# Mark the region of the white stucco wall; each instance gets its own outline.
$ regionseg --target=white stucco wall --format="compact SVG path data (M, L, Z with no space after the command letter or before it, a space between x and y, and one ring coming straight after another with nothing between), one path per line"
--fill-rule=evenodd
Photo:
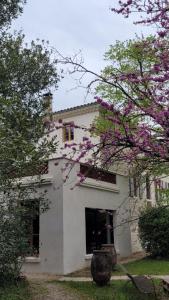
M78 181L77 174L79 170L79 165L77 162L67 178L65 184L63 180L66 174L62 171L68 161L60 158L58 167L55 164L57 158L67 154L67 158L72 157L70 149L62 149L64 145L62 138L62 129L52 131L51 136L57 135L58 148L57 154L51 156L49 163L49 173L43 177L46 179L40 189L46 189L50 205L49 210L40 216L40 253L38 258L28 258L22 270L27 272L42 273L67 274L83 267L87 265L86 256L86 239L85 208L109 209L114 211L114 238L115 248L122 257L129 256L132 252L136 252L141 250L140 244L138 238L137 222L133 223L128 222L133 216L133 207L135 210L134 214L139 212L139 208L135 203L135 198L129 198L129 186L127 172L128 171L124 164L118 164L111 169L117 173L117 185L96 181L91 179L72 189ZM69 122L73 121L76 125L89 128L95 118L99 115L98 110L75 115L62 117L63 122ZM90 136L88 132L75 128L74 133L74 142L78 144L82 142L83 136ZM153 205L155 204L155 197L154 182L151 186L152 198L151 200ZM144 190L142 202L137 199L139 206L146 202ZM99 142L99 137L91 137L94 143ZM91 154L89 152L88 159Z
M51 201L49 210L40 216L40 251L39 258L29 258L24 266L23 271L37 273L66 274L86 266L86 242L85 207L91 208L108 209L114 211L114 224L115 228L114 232L115 246L121 256L127 256L131 254L131 247L130 230L129 225L126 221L129 215L128 206L128 202L126 195L128 188L128 181L127 177L121 176L117 176L117 185L104 183L97 181L91 182L90 179L87 185L83 184L71 190L72 186L77 182L77 172L80 164L76 164L70 173L68 180L63 184L64 173L61 170L67 161L62 159L56 167L56 161L52 159L49 163L49 174L45 175L49 182L45 184L40 189L47 189L48 197ZM94 183L96 182L96 187Z
M40 215L40 237L39 258L30 258L26 259L26 262L23 267L23 271L37 273L44 273L63 274L63 189L62 174L61 169L55 166L55 161L49 161L49 174L42 176L44 182L40 189L41 190L47 190L47 198L49 201L49 209L44 213Z
M87 265L85 259L86 253L85 208L109 209L114 211L114 224L115 228L114 232L115 246L121 256L127 256L131 254L131 245L129 224L127 222L129 215L127 195L128 193L128 179L123 176L117 176L117 185L111 184L109 186L111 190L104 190L104 185L107 187L106 183L100 182L96 181L96 187L93 182L91 188L90 185L85 186L85 183L72 190L69 189L76 183L79 166L78 163L75 168L72 170L68 180L63 187L63 218L64 226L63 224L64 239L63 243L64 247L64 274L66 274L83 267Z
M68 144L76 143L78 145L83 142L83 138L84 136L90 138L94 144L99 142L99 137L94 137L90 135L89 131L86 131L80 128L74 128L74 140L64 142L63 139L63 130L61 127L60 129L56 129L50 133L51 137L55 136L58 143L57 149L57 153L51 156L51 158L62 157L66 154L66 158L70 158L75 160L79 154L79 152L76 153L72 155L73 151L69 148L64 147L65 143ZM88 129L90 128L95 118L99 116L99 111L90 111L92 112L87 112L84 114L80 113L71 117L68 115L67 117L66 115L62 118L62 122L74 122L75 125ZM83 162L88 159L91 155L92 151L89 151L87 155L86 155L84 159L81 159ZM55 122L56 127L62 125L58 122L59 118L59 115L58 118Z

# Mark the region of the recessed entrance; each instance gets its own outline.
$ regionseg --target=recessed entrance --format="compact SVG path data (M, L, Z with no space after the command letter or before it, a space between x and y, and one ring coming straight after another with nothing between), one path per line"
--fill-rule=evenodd
M114 243L113 226L113 211L111 210L105 210L99 209L87 208L85 209L86 225L86 253L89 254L93 253L93 250L100 249L102 244L107 244Z

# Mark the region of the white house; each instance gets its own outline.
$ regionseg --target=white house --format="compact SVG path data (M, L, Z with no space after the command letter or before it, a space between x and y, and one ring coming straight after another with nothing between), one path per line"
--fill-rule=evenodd
M106 243L114 243L117 253L122 257L128 256L137 251L141 251L137 230L137 224L128 222L131 218L131 213L136 203L138 189L133 187L132 196L129 186L129 176L125 170L116 170L116 172L108 172L99 170L101 179L97 180L97 169L95 172L89 171L86 180L76 187L78 179L77 174L79 171L86 172L86 166L81 162L75 163L70 158L69 149L63 150L64 142L68 143L73 141L79 143L82 139L84 135L84 131L78 128L71 128L68 122L73 122L77 125L89 128L94 120L99 114L99 106L95 103L91 103L60 111L53 114L53 120L59 124L61 118L66 125L51 134L57 133L57 138L59 143L57 156L51 157L42 177L44 179L40 189L46 189L49 201L50 199L50 209L43 213L35 223L32 233L32 243L36 250L37 256L27 257L23 270L27 272L61 274L67 274L84 267L89 264L93 250ZM148 201L153 203L154 196L150 194L150 185L147 180L147 188L144 193L149 193L143 197L144 199L149 197ZM37 180L36 176L24 178L26 182L30 183ZM70 170L66 181L64 180L68 170ZM67 153L67 157L63 159L63 153Z

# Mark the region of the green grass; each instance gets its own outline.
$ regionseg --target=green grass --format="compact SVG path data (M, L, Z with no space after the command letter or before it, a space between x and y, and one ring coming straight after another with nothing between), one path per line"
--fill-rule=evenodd
M46 295L47 291L47 290L44 285L43 286L41 282L36 282L32 281L28 282L29 281L25 281L20 283L16 286L14 285L9 285L4 288L0 288L0 300L31 300L36 299L36 297L40 295L42 296Z
M21 283L17 286L10 285L4 288L0 288L0 299L3 300L32 300L32 293L30 287L28 283Z
M147 296L149 295L140 294L136 289L130 282L122 281L112 281L111 284L104 287L99 287L95 284L91 282L62 282L61 284L65 287L67 288L75 294L80 296L80 299L93 300L147 300L155 300L155 297L152 295ZM159 282L155 281L158 287L158 296L159 294L158 300L162 300L167 299L162 290L159 286Z
M158 260L147 258L142 259L124 264L123 264L129 273L136 275L169 275L169 260ZM125 275L123 271L122 272L119 266L117 266L117 270L112 273L112 276L121 275Z

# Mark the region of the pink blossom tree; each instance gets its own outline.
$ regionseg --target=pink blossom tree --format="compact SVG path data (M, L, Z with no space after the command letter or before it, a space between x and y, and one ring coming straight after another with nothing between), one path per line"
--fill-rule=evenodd
M138 18L137 26L151 26L156 29L154 35L147 37L142 36L134 40L123 42L118 42L110 48L104 57L108 62L108 66L99 74L91 70L84 66L83 60L79 59L76 55L72 58L60 56L59 61L74 68L69 72L79 72L80 76L79 84L86 74L95 76L89 83L87 87L89 92L91 87L96 84L96 99L100 108L100 116L89 130L92 135L100 136L100 141L93 144L93 139L87 138L84 131L84 138L80 145L74 144L64 145L72 149L77 162L86 159L86 163L90 165L100 165L102 161L102 167L110 167L116 162L124 162L132 166L137 164L137 170L140 174L144 169L156 175L168 173L169 155L169 45L169 41L168 37L169 29L169 7L168 0L122 0L116 7L111 9L114 13L121 14L125 17L129 17L134 12ZM84 174L79 174L80 180L84 180ZM92 156L88 158L90 152Z
M168 99L169 93L169 45L168 41L169 25L169 3L165 0L159 0L155 1L149 0L145 1L139 0L119 1L119 7L111 10L126 17L135 12L140 13L140 18L135 24L157 26L157 31L154 36L127 43L126 45L117 43L107 54L107 58L111 61L111 65L103 71L103 75L107 80L100 85L101 96L105 99L111 96L111 101L108 103L99 98L97 99L100 104L108 113L107 117L113 126L110 126L110 130L102 134L102 139L104 142L104 151L105 159L109 162L116 157L124 160L130 162L140 159L144 161L148 167L153 169L162 166L164 168L168 167L169 157L169 103Z
M105 57L109 61L109 65L103 70L101 74L97 74L87 69L81 64L76 61L67 60L66 63L70 63L74 65L76 71L93 74L95 78L92 82L100 82L96 90L97 94L96 99L100 106L101 110L101 115L90 131L101 136L100 143L94 144L87 139L80 146L80 154L76 161L81 159L89 151L94 150L93 163L96 163L101 158L103 165L109 167L116 161L124 161L130 164L136 163L144 169L159 173L167 172L169 161L169 59L169 42L168 38L169 26L169 5L167 0L155 1L129 0L127 1L119 1L119 7L111 9L116 13L121 14L128 18L133 12L141 13L141 17L137 24L157 26L156 34L149 37L142 37L135 40L122 43L118 42L113 46L111 46Z
M167 36L169 28L169 4L168 0L124 0L120 0L117 7L112 7L112 11L116 13L121 14L125 17L128 18L131 14L136 13L140 15L140 19L139 20L135 22L135 24L156 25L158 29L157 31L158 35L162 37Z

